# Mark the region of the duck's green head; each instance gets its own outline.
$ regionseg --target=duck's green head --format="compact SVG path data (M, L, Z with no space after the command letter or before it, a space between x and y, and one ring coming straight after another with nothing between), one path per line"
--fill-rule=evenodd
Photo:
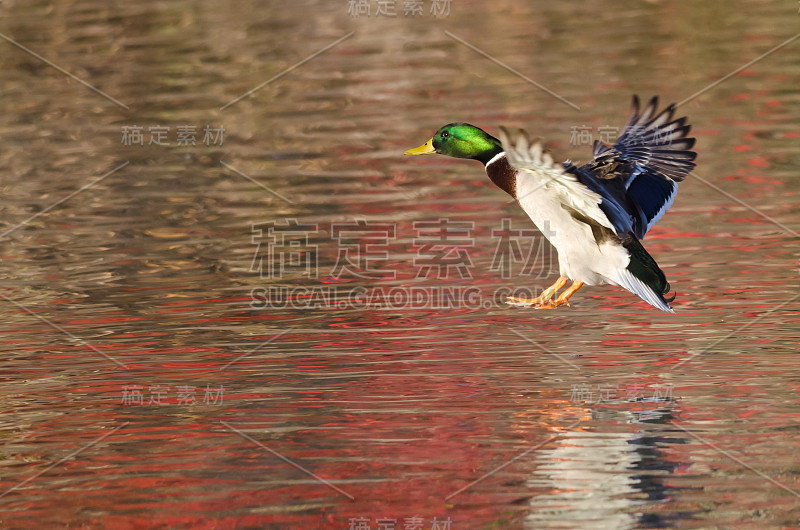
M484 165L503 150L500 141L479 128L465 123L452 123L440 128L431 139L421 146L405 151L406 155L440 154L453 157L480 160Z

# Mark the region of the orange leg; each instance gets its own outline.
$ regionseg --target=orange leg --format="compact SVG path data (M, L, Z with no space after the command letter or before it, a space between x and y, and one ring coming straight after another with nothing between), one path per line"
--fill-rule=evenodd
M520 306L530 306L539 307L543 305L549 305L555 303L553 297L557 291L563 287L567 283L568 279L563 277L559 277L556 282L542 292L542 294L538 297L530 299L513 297L507 297L507 302L510 304Z
M539 306L539 308L548 309L557 307L561 305L570 305L568 301L571 296L584 284L582 281L576 281L556 299L547 304Z

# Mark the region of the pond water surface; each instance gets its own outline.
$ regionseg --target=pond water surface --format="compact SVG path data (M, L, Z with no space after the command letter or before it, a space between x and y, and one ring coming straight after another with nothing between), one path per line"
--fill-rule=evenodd
M427 0L420 14L411 2L371 3L369 15L346 2L126 2L0 1L2 245L0 399L0 528L725 528L796 527L800 518L800 415L798 231L800 227L800 39L773 51L800 31L796 5L785 2L540 2L451 0L448 8ZM677 292L674 315L661 313L627 292L609 286L583 288L568 306L549 311L507 307L502 296L517 288L538 292L557 277L557 261L523 212L489 181L478 164L441 157L402 157L444 124L463 120L496 132L499 125L522 126L546 140L558 158L588 159L591 141L625 123L633 93L677 103L693 125L699 167L682 185L676 203L644 241ZM501 244L519 245L517 253L497 254ZM443 230L452 247L441 249Z

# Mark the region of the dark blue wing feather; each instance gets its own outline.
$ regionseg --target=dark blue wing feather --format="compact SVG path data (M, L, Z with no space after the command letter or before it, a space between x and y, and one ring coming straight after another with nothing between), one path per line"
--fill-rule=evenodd
M691 150L696 139L687 137L690 129L685 117L674 120L675 104L658 113L658 97L653 97L641 112L638 96L633 97L633 113L618 140L611 147L596 141L594 147L594 160L579 168L567 165L567 170L574 174L588 187L602 196L604 204L600 205L618 230L633 232L640 240L671 205L677 192L678 184L694 169L696 153Z

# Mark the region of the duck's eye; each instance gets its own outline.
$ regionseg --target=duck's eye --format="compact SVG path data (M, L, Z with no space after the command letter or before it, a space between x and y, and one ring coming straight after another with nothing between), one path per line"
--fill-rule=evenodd
M441 135L444 139L445 138L450 136L449 132L445 131L444 132L443 131Z

